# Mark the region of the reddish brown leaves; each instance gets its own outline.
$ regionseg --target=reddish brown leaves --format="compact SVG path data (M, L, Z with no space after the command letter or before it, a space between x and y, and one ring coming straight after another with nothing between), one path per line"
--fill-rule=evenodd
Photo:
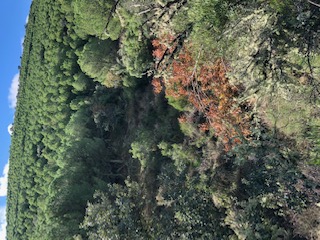
M185 98L197 110L199 114L205 118L205 122L198 125L201 131L206 131L212 128L216 136L224 143L226 151L230 150L233 146L241 142L241 139L248 138L250 134L249 126L249 117L241 108L237 103L236 98L239 94L240 90L238 86L231 85L226 75L228 68L225 64L222 59L217 60L214 64L207 64L200 67L192 56L191 52L185 47L177 58L172 63L170 76L166 81L162 83L165 87L165 92L167 96L177 99ZM152 82L156 93L162 92L162 86L159 77ZM154 52L154 57L164 54L165 48L160 43ZM185 122L189 120L182 116L178 121Z
M162 90L163 89L160 78L154 78L151 83L153 87L153 91L157 94L159 94Z
M154 39L152 42L153 48L154 48L153 52L153 56L155 60L155 68L158 70L163 70L164 66L161 65L161 63L166 55L169 55L173 53L176 48L177 45L175 37L169 34L161 36L161 39Z

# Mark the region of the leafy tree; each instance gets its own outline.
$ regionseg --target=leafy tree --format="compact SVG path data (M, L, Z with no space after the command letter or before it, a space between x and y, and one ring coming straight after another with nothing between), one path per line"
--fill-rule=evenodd
M120 80L119 76L114 76L117 66L116 54L117 52L117 42L109 40L100 40L96 38L92 38L84 47L82 52L80 53L78 62L82 71L90 77L95 79L95 80L100 82L105 85L110 87L119 85Z
M123 23L126 27L125 31L124 31L120 40L120 45L119 54L121 57L121 61L123 65L126 69L130 76L140 78L145 75L151 66L150 62L152 61L150 47L150 42L146 36L142 28L142 18L131 13L126 9L122 9L119 14L122 16L124 23Z
M89 2L85 0L78 0L72 2L74 12L74 16L75 32L82 38L86 38L87 35L91 35L96 37L100 37L104 39L106 38L105 32L109 15L113 13L110 12L113 6L114 1L110 0L106 1L102 0L94 0Z
M73 89L74 87L73 92L75 93L84 92L89 89L91 85L92 85L90 80L86 75L81 72L76 74L73 77L75 81L72 83Z
M143 201L141 201L141 190L138 184L134 182L127 182L126 187L116 184L108 185L105 192L96 192L94 196L96 202L88 204L86 215L82 226L88 233L88 239L103 239L107 238L116 239L147 239L148 237L146 230L144 229L143 220L141 216L143 209Z

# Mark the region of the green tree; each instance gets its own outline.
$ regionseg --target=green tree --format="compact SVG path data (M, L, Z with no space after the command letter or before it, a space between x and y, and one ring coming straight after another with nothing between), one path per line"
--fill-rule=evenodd
M117 42L109 40L100 40L96 38L92 38L84 47L82 52L80 53L78 62L82 71L92 78L109 87L114 86L118 86L121 79L117 76L116 72L118 66L116 58L117 54Z
M107 187L105 192L96 192L94 196L94 203L88 203L86 214L82 227L87 231L88 237L90 240L109 239L148 239L146 231L143 225L143 220L141 216L143 208L143 202L141 198L141 189L137 183L133 182L127 182L126 186L122 186L117 184L109 184Z
M75 31L80 37L85 38L89 35L99 37L105 38L107 37L105 33L109 16L111 14L111 10L115 2L111 0L104 1L106 0L94 0L90 1L84 0L77 0L72 3L74 11L74 17Z

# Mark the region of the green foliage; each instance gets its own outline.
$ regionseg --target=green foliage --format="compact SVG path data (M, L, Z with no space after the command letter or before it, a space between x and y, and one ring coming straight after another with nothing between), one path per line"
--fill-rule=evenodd
M199 165L199 161L194 153L194 149L193 149L181 144L172 144L171 147L168 143L164 142L161 142L158 146L161 150L161 154L164 156L169 157L173 160L176 168L179 172L181 172L185 169L187 164L192 164L195 168L195 166Z
M122 40L119 53L120 53L122 62L129 74L134 77L140 78L144 75L146 75L146 71L151 67L150 63L151 59L151 56L149 48L149 43L146 39L141 39L142 36L136 35L130 32L126 32Z
M87 209L86 215L82 227L87 231L88 239L92 240L105 239L147 239L146 231L143 226L143 221L140 214L143 212L143 201L140 200L141 194L141 190L138 184L134 182L127 182L125 186L117 185L119 184L108 185L106 192L96 192L94 196L94 203L89 203Z
M72 84L74 94L75 93L84 92L88 89L91 84L89 83L91 82L89 78L84 74L82 72L73 76L74 80L75 80Z
M183 97L179 98L174 98L169 96L167 97L168 99L168 103L176 109L180 111L182 111L186 110L189 106L188 101L184 98Z
M132 157L138 159L140 162L142 170L146 168L147 166L152 168L155 160L151 153L156 150L156 146L155 145L154 140L150 133L146 132L142 132L138 134L138 139L134 142L131 145L130 153L132 154Z
M217 0L194 1L146 0L132 1L34 0L31 6L21 61L19 91L11 146L7 206L7 238L11 240L36 239L52 240L61 239L309 239L317 237L319 226L316 212L320 201L319 190L320 180L318 167L306 165L311 162L319 164L319 87L320 61L318 44L319 8L305 1L255 0L251 1ZM205 118L183 99L175 99L165 96L166 88L158 95L152 91L151 80L153 76L167 77L173 69L172 62L187 45L195 61L193 68L200 71L217 58L223 63L229 80L239 87L239 93L233 99L248 116L248 135L227 151L214 136L213 128L198 128ZM152 56L152 41L156 38L162 40L167 33L173 42L164 42L165 49ZM191 82L189 88L210 87L216 83L216 78L206 82ZM221 114L219 106L213 105L212 114ZM225 128L227 124L222 121L218 127ZM215 90L228 94L224 88ZM194 95L204 100L205 96Z
M72 115L68 124L66 127L65 132L67 136L69 136L75 141L79 140L85 137L89 137L91 133L91 132L87 125L88 124L90 123L89 112L86 108L82 108Z
M159 178L160 187L157 197L157 203L161 206L165 206L160 213L160 219L156 220L161 227L159 228L158 237L162 238L179 239L227 239L232 234L228 228L219 223L224 216L223 212L220 212L214 205L210 193L197 188L198 182L197 177L192 178L188 178L186 170L182 172L177 173L174 164L163 165L162 171L158 178Z
M320 142L318 137L320 133L319 125L313 124L315 125L308 125L304 127L306 127L305 138L311 142L309 143L311 147L310 156L311 163L315 163L314 164L320 165L320 158L319 154L320 148Z
M271 2L270 0L270 6L276 10L277 11L281 13L282 13L291 8L292 6L291 2L287 0L283 1L276 0L272 0Z
M112 40L116 40L120 38L122 30L123 30L121 24L120 20L118 16L113 16L115 17L111 18L109 22L107 27L106 32L105 34Z
M150 41L145 35L142 29L142 25L143 19L140 17L127 11L127 10L122 8L118 11L120 15L123 20L122 24L126 26L125 30L121 37L119 54L120 54L122 63L129 75L133 77L140 78L144 75L146 75L146 71L150 69L152 65L151 47Z
M117 62L116 60L117 42L109 40L100 40L97 38L91 38L88 43L84 46L83 51L80 53L78 62L81 69L85 73L90 77L109 87L118 86L120 81L119 76L113 77L115 69Z
M275 222L276 216L270 216L272 213L272 211L268 212L268 209L261 206L264 203L260 203L257 199L249 199L248 201L240 202L238 208L234 210L230 210L226 219L226 224L230 225L231 229L233 229L239 239L246 239L250 240L261 239L291 239L292 236L285 230L285 228L281 227Z
M104 39L107 37L105 33L105 29L107 25L107 20L113 5L113 1L95 0L89 2L85 0L78 0L72 2L74 13L74 17L75 31L81 38L85 38L89 35L95 36Z
M195 25L196 28L204 28L204 30L212 30L218 33L223 29L228 19L227 15L229 10L228 7L228 1L220 0L207 0L203 1L198 0L191 2L191 8L189 12L188 10L189 17Z

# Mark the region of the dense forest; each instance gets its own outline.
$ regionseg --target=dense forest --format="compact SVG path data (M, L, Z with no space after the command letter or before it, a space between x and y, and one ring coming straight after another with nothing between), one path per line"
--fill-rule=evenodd
M11 145L7 205L7 240L108 239L208 239L221 240L320 239L320 6L315 0L98 0L33 0L27 24L20 69L20 84Z

